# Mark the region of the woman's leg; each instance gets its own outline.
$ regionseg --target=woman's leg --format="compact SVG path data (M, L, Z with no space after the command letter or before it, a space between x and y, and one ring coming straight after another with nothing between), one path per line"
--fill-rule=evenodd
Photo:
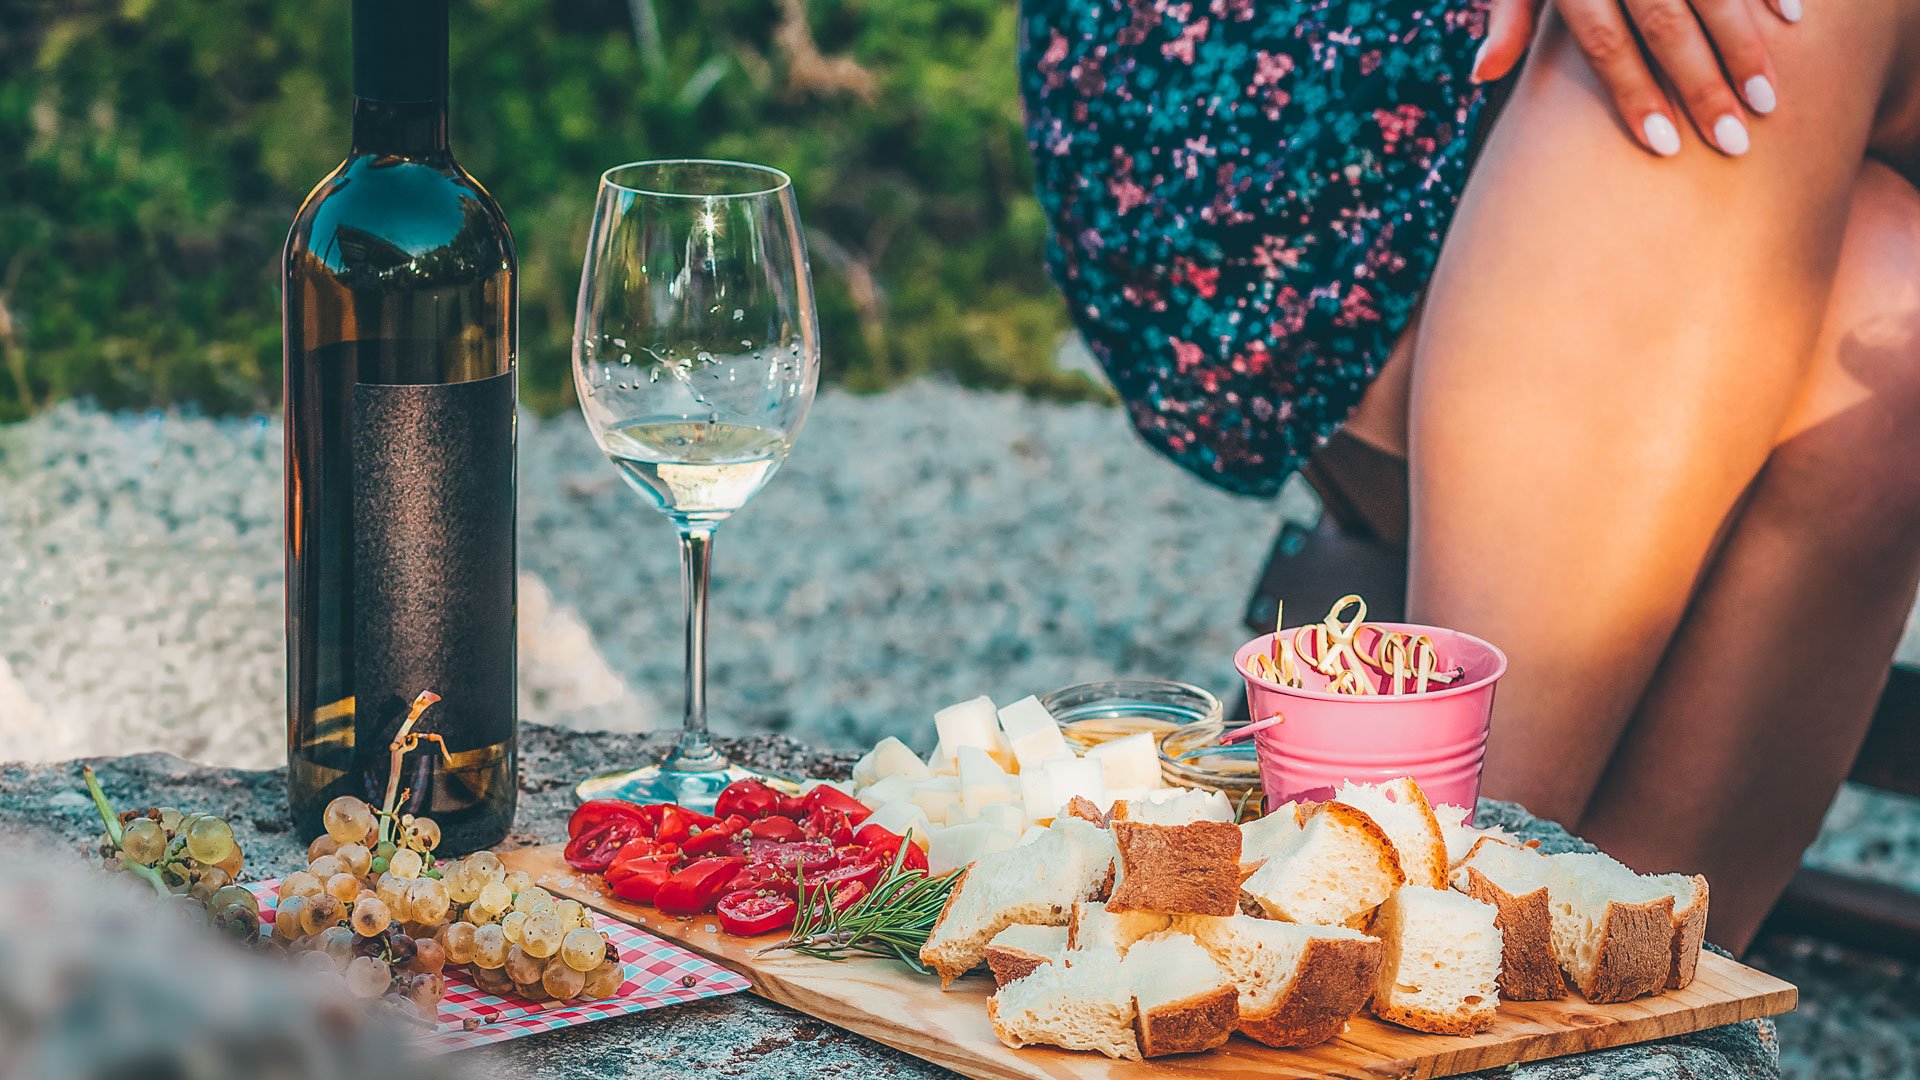
M1409 598L1414 617L1479 633L1505 645L1515 662L1501 693L1484 790L1577 824L1665 652L1721 529L1774 446L1800 390L1832 283L1856 176L1874 135L1896 51L1912 39L1894 0L1864 0L1822 8L1771 42L1780 75L1780 111L1756 125L1751 153L1734 161L1693 140L1678 158L1659 161L1630 144L1561 24L1550 21L1469 186L1424 310L1412 376L1409 420L1413 516ZM1702 719L1738 725L1741 716Z
M1716 887L1709 931L1720 945L1743 949L1792 873L1860 745L1920 577L1920 396L1920 193L1886 167L1874 163L1861 172L1832 295L1813 356L1813 370L1789 421L1785 439L1771 454L1680 628L1578 828L1602 847L1641 869L1703 872Z

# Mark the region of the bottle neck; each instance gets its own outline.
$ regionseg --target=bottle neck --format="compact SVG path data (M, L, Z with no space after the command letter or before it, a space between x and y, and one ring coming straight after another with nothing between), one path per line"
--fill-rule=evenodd
M405 157L429 157L449 154L447 103L445 99L422 101L384 101L355 96L352 108L352 153L356 155L372 154Z

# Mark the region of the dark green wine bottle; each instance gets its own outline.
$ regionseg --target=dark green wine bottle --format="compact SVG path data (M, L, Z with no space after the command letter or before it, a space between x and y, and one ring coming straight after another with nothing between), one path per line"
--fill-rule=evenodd
M443 737L450 762L429 742L403 761L404 809L433 817L443 829L442 852L456 854L497 843L508 831L516 804L515 538L516 258L506 221L495 201L456 161L447 143L448 0L353 0L352 146L345 160L312 190L293 223L284 253L285 527L287 586L289 802L302 837L318 835L325 804L346 793L379 805L387 789L390 745L413 699L424 690L441 696L416 727Z

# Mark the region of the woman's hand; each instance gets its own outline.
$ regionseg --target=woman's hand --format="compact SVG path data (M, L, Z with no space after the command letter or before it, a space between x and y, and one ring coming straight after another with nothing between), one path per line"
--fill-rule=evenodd
M1656 69L1674 89L1694 125L1706 141L1728 155L1745 154L1750 141L1744 111L1765 115L1776 108L1775 75L1757 23L1756 0L1554 0L1555 6L1611 96L1628 127L1646 148L1664 157L1679 153L1681 142L1671 103L1655 78ZM1504 76L1516 66L1531 41L1544 0L1491 0L1488 35L1475 61L1473 79L1486 82ZM1801 19L1802 0L1765 0L1769 13L1790 23Z

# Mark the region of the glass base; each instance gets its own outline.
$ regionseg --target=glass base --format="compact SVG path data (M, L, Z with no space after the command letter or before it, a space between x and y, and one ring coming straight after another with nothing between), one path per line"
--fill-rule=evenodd
M728 765L716 770L691 772L667 769L664 765L655 764L629 770L620 770L596 775L580 782L574 790L581 801L603 798L622 799L642 804L670 802L705 813L711 813L719 793L734 781L759 777L755 773L736 765Z

